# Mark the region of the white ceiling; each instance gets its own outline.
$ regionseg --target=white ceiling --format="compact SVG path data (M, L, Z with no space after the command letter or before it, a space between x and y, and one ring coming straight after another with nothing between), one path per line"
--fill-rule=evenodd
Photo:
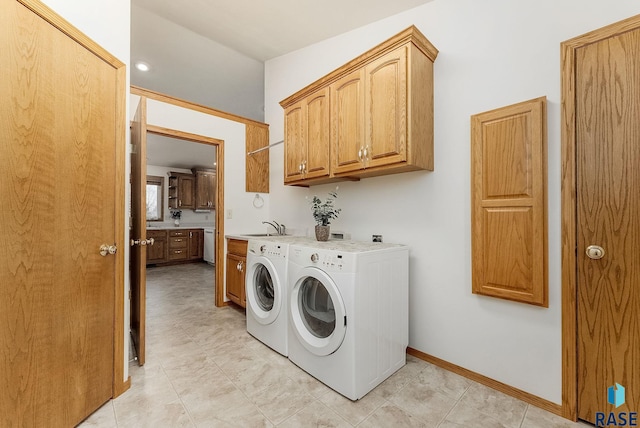
M213 168L216 160L216 148L212 145L198 143L147 133L147 164L150 165L189 169L196 167L209 168Z
M322 1L294 0L132 0L132 23L131 62L143 60L151 65L152 71L144 73L133 68L131 74L132 84L261 121L263 117L264 89L264 61L310 45L426 3L433 0L326 0ZM148 134L147 164L177 168L211 167L215 159L215 147Z
M264 61L346 32L429 2L433 0L325 0L321 1L297 0L132 0L132 4L136 5L205 37L259 61Z

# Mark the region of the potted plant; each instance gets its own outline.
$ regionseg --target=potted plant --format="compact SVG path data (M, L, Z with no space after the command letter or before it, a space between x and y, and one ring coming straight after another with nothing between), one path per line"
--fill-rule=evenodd
M331 219L332 220L337 218L342 209L334 207L334 202L337 197L337 192L329 192L327 199L323 202L318 196L314 195L311 201L311 207L316 224L315 229L316 239L319 241L327 241L329 237Z
M171 218L174 219L174 224L177 228L180 224L180 220L182 212L181 210L175 210L171 211Z

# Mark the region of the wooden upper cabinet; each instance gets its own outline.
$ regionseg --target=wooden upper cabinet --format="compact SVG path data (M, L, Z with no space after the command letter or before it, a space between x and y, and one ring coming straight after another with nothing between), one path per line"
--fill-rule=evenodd
M365 70L366 81L365 88L365 100L363 105L367 106L365 112L365 144L363 155L365 167L373 167L393 164L406 161L407 126L407 51L409 47L405 45L385 55L368 65Z
M216 172L212 169L193 169L195 180L195 209L200 210L210 210L215 209L216 185Z
M546 180L546 97L532 100L472 116L471 122L472 132L472 275L473 293L486 295L548 307Z
M285 183L306 185L418 170L433 170L433 63L439 51L413 26L412 26L281 102L285 110ZM303 154L300 163L293 159L294 153L301 153L300 140L306 141L305 150L321 150L323 155L313 158L323 161L325 140L331 149L328 153L330 169L317 169L319 175L312 175L309 162ZM317 114L315 122L310 121L306 109L314 98L328 88L328 93L321 98L329 100L329 118ZM328 132L320 132L315 126L323 123ZM320 138L311 139L304 136L311 131Z
M289 107L285 111L285 180L287 184L329 175L329 88L323 88L310 96Z
M303 101L301 101L289 107L285 111L285 143L286 141L284 165L285 171L284 182L289 183L296 181L302 180L302 164L304 157L303 117Z
M195 178L192 174L173 172L169 172L169 207L173 209L195 209Z
M364 145L364 69L359 69L339 79L330 86L331 94L331 127L333 144L332 173L336 174L358 170L363 167L362 156Z
M303 116L306 121L304 128L306 131L306 143L303 147L307 150L303 165L303 172L305 180L329 175L330 135L329 123L330 113L329 87L327 87L306 98L306 114Z

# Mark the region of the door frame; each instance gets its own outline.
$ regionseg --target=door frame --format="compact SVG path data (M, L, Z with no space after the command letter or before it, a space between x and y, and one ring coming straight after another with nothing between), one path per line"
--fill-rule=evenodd
M576 89L575 73L576 69L576 53L579 48L614 36L640 28L640 15L636 15L561 43L561 143L562 147L561 180L561 262L562 284L562 417L577 421L578 400L577 391L577 341L578 337L577 322L578 311L577 305L577 176L576 155L577 151L576 130L576 107L575 103Z
M214 138L163 127L147 124L146 129L147 134L152 134L203 144L212 145L216 147L216 176L215 225L215 263L216 263L214 288L215 292L215 306L223 306L224 302L224 268L224 239L220 238L224 236L224 141L219 139ZM146 152L146 146L143 151Z

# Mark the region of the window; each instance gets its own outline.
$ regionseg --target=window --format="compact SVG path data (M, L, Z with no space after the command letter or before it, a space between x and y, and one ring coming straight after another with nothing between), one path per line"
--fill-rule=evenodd
M146 221L164 221L164 177L156 176L147 176L146 189Z

